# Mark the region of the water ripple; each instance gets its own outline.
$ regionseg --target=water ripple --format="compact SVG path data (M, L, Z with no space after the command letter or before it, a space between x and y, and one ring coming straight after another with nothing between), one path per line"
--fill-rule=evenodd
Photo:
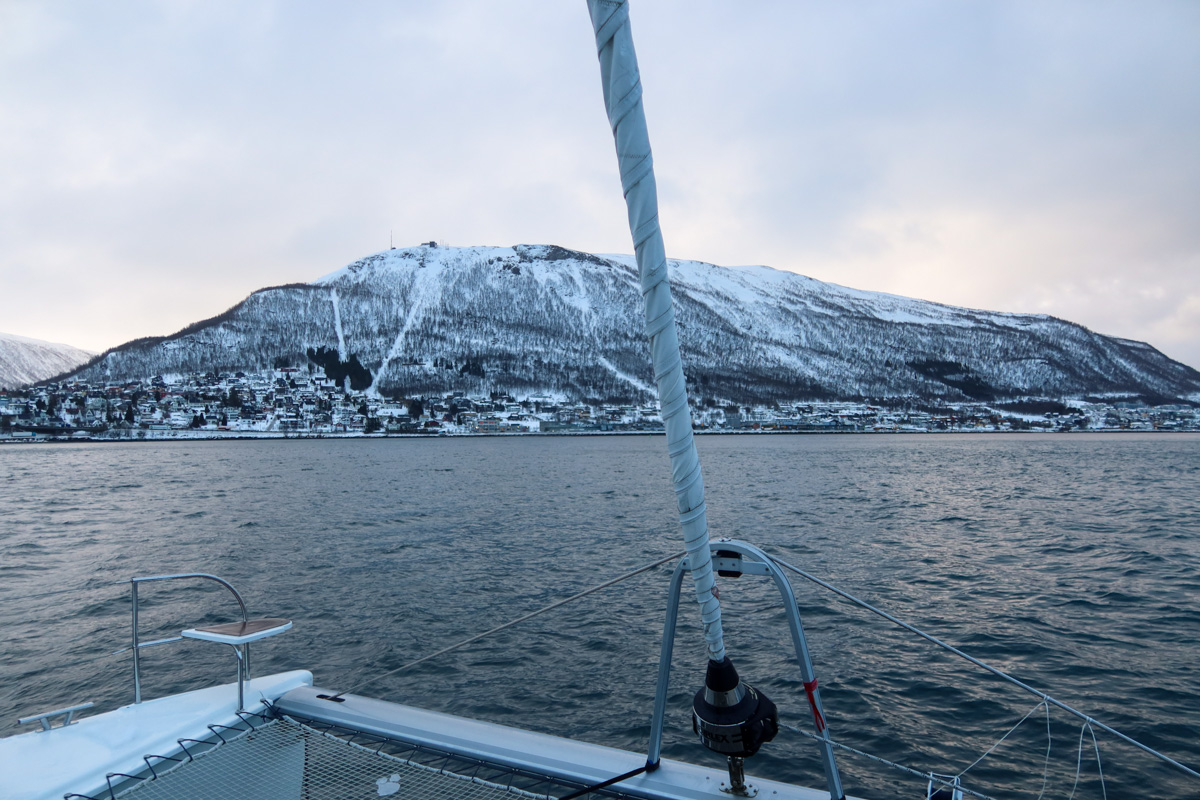
M115 657L69 665L123 645L128 635L128 587L107 585L140 574L201 570L226 576L245 593L252 612L295 618L296 629L257 648L256 671L310 667L321 685L345 689L432 650L575 592L618 571L681 548L661 437L513 439L84 444L4 448L5 499L1 503L0 732L10 732L17 716L88 700L107 710L129 701L128 659ZM945 436L700 437L712 534L749 539L1192 764L1200 763L1200 521L1198 436ZM645 747L668 569L664 568L496 638L369 688L379 696L632 749ZM796 588L834 737L920 768L954 773L974 760L1037 702L802 582ZM791 655L786 623L767 584L744 578L721 580L729 646L746 678L772 696L791 724L812 725ZM1008 797L1040 792L1045 723L1040 717L1015 733L998 756L973 769L979 790ZM148 650L143 673L148 697L233 679L225 651L194 644ZM672 681L665 755L720 765L692 743L687 708L702 673L696 616L685 606ZM199 584L143 588L143 636L171 635L189 624L230 619L228 598ZM1100 736L1109 796L1200 796L1200 789ZM747 768L768 776L821 786L820 765L809 742L782 736ZM840 760L849 792L866 796L919 796L920 789L871 763ZM1078 725L1057 711L1051 718L1055 746L1049 795L1066 797L1073 782ZM1092 762L1079 790L1100 793ZM78 585L78 595L28 596Z

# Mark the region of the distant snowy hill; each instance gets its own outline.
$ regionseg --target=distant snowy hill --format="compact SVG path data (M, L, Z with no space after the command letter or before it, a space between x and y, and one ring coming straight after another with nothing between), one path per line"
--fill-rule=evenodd
M156 374L263 369L285 364L302 367L315 360L378 392L421 395L454 391L560 395L575 399L638 400L650 398L653 384L644 334L639 284L632 256L598 256L552 246L416 247L373 254L317 281L260 290L222 315L197 323L172 336L134 341L101 355L76 375L91 382L146 378ZM727 268L687 260L670 263L686 370L695 397L737 401L911 397L952 400L1095 395L1200 398L1200 374L1143 343L1103 336L1054 317L963 309L891 295L850 289L762 266Z
M0 389L12 389L29 384L34 384L75 368L91 359L95 354L69 345L48 342L0 332Z

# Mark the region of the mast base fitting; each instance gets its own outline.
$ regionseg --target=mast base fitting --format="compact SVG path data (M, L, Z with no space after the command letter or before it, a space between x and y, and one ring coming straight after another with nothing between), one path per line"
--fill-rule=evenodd
M756 797L758 793L757 787L746 782L744 772L744 758L737 756L728 756L729 782L721 781L720 792L740 797Z
M696 693L693 703L693 729L705 747L715 752L740 759L754 755L762 745L772 740L778 732L778 713L775 704L763 694L741 681L732 662L727 656L720 662L709 660L704 687Z

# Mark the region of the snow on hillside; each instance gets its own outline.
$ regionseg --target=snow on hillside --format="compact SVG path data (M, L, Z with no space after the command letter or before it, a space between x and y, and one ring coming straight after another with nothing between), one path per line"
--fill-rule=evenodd
M99 381L149 377L156 374L260 369L285 364L303 367L315 357L348 364L347 375L379 393L427 394L500 390L608 400L646 400L653 383L644 335L639 279L632 255L599 256L547 245L519 245L511 247L411 247L370 255L311 283L260 290L230 311L169 337L135 341L109 352L78 374L81 379ZM670 269L685 366L693 394L701 400L745 402L898 397L980 399L1031 396L1061 397L1103 393L1182 398L1200 392L1200 373L1169 359L1147 344L1102 336L1069 322L1045 316L990 312L847 288L763 266L721 267L700 262L672 260Z
M53 343L0 332L0 389L11 389L30 384L34 384L75 368L89 360L94 354L66 344Z

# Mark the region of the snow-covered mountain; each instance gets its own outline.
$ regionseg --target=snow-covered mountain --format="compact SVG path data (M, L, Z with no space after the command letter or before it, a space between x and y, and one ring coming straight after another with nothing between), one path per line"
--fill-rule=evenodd
M631 256L598 256L551 246L520 245L513 247L417 247L376 253L314 282L262 289L225 313L167 337L137 340L105 353L75 374L93 382L193 372L252 370L317 361L378 392L421 395L461 390L471 393L503 390L518 394L556 394L578 399L637 400L651 397L652 384L635 263ZM1032 396L1129 395L1200 398L1200 374L1143 343L1104 336L1055 317L970 310L880 293L860 291L765 267L722 267L691 261L670 262L686 371L695 397L719 400L754 401L912 396L956 400Z
M78 367L96 354L68 345L43 341L0 332L0 389L13 389L29 384L34 384Z

